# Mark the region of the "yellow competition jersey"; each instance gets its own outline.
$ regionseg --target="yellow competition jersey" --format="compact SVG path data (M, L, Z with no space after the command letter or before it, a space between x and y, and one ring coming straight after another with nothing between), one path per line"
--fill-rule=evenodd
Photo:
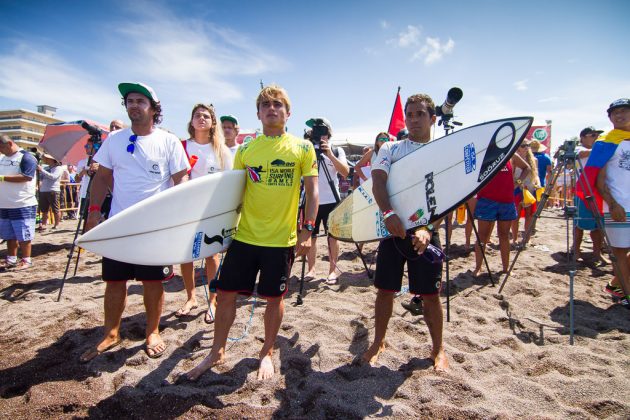
M313 146L310 142L285 133L281 136L274 137L260 136L250 142L239 147L235 157L234 169L246 169L247 181L240 221L235 239L252 245L272 247L285 247L294 246L297 241L297 216L301 176L318 176L316 156Z

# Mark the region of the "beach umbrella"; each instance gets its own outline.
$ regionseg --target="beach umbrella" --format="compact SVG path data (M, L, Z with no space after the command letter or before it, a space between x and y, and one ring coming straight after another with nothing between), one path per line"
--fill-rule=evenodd
M101 141L107 137L108 133L107 127L103 125L90 120L80 120L78 121L66 122L51 124L47 125L44 135L39 144L43 149L57 160L65 164L71 164L75 165L86 156L84 146L91 135L100 136Z

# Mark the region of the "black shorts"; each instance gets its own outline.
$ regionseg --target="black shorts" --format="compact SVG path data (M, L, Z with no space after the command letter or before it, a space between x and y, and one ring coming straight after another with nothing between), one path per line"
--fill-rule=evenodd
M399 238L389 238L382 241L379 245L376 266L375 287L382 290L397 292L401 290L404 266L406 262L409 281L409 293L420 295L434 295L439 293L441 288L442 268L442 263L434 264L417 254L413 247L411 239L408 235L404 240ZM439 235L434 232L430 241L436 247L441 248Z
M314 229L312 233L312 237L319 235L320 226L323 220L325 233L327 234L328 230L328 217L331 212L337 205L337 203L331 203L319 205Z
M294 247L266 247L253 245L234 240L228 249L225 256L217 285L218 290L234 292L249 295L253 293L258 273L260 272L257 291L258 295L262 297L277 297L282 296L287 292L290 273L294 258Z
M139 281L161 281L168 280L173 277L173 266L152 266L132 264L110 259L103 256L102 263L102 277L104 281L125 281L135 279Z
M39 197L39 205L41 213L46 213L52 208L53 213L59 212L60 208L60 191L49 191L47 192L40 192Z

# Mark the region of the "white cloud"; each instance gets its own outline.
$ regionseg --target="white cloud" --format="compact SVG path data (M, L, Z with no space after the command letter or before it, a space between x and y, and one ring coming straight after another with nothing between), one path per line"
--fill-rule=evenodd
M412 61L419 59L424 58L424 64L428 66L441 60L445 54L451 54L455 46L455 42L449 38L449 40L443 44L441 44L439 38L426 37L425 43L419 51L414 54Z
M537 101L540 103L546 103L553 102L557 102L561 100L561 98L557 96L551 96L553 97L542 98Z
M18 43L10 54L1 55L0 60L3 64L0 68L0 96L36 104L45 104L52 105L67 111L81 111L91 116L106 115L111 115L114 108L120 109L120 101L90 73L77 68L71 63L50 52L46 52L26 43Z
M392 39L387 41L388 44L395 45L401 48L405 48L420 45L420 39L421 29L418 27L412 25L408 25L405 31L399 33L398 38Z
M517 91L524 91L528 90L528 85L527 87L528 79L524 79L524 80L517 81L513 83L514 86Z
M165 116L169 125L180 126L183 121L172 122L173 117L184 109L186 114L190 105L199 102L230 102L243 98L242 88L232 79L239 76L256 76L275 71L283 71L291 66L283 58L266 51L257 42L238 32L199 20L188 18L179 18L169 11L151 3L151 7L142 7L142 3L127 6L131 9L125 20L103 23L109 28L122 28L117 30L101 30L104 39L98 39L98 53L91 57L82 47L77 46L81 57L65 57L56 44L42 45L40 40L33 41L25 40L14 41L11 49L11 40L5 40L6 49L0 55L0 96L33 104L44 103L58 107L60 118L81 116L103 121L125 115L116 88L118 81L141 80L154 87L165 107Z

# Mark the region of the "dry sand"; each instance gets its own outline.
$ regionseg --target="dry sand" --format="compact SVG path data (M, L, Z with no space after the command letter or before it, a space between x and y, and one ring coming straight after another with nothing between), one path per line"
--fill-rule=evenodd
M166 297L161 329L169 347L162 359L148 359L143 350L144 318L140 283L130 282L128 303L122 323L123 345L84 365L77 362L79 355L100 339L104 285L100 277L99 257L91 254L82 256L77 276L67 281L60 303L55 302L75 224L66 220L59 232L38 235L33 245L35 267L22 273L0 273L0 412L3 418L222 418L348 418L377 417L475 419L480 418L630 418L630 319L628 311L618 306L601 289L613 274L610 265L599 269L590 264L580 264L575 278L575 346L568 345L568 266L566 262L566 233L564 220L540 219L537 234L520 257L501 297L486 275L474 280L468 270L474 267L474 255L463 250L463 228L454 230L450 275L451 279L450 322L445 324L444 340L451 366L449 373L435 374L429 359L430 341L424 319L404 311L399 303L409 297L408 293L397 298L387 338L388 348L374 368L351 365L373 338L375 291L351 245L343 244L339 266L344 272L337 287L315 280L305 284L304 306L294 308L301 264L295 264L283 322L273 360L278 373L266 383L256 380L257 354L263 342L263 302L256 302L251 324L246 332L254 299L241 299L231 337L239 340L229 343L226 364L204 375L196 384L174 385L177 375L195 366L209 352L214 328L203 323L203 307L185 320L171 316L183 303L184 293L179 276L166 284ZM318 270L323 276L326 269L324 240L320 238ZM497 250L489 250L490 267L498 272L500 264ZM366 245L366 258L373 269L375 243ZM587 261L591 253L590 244L582 244ZM204 293L199 280L197 294L203 301Z

